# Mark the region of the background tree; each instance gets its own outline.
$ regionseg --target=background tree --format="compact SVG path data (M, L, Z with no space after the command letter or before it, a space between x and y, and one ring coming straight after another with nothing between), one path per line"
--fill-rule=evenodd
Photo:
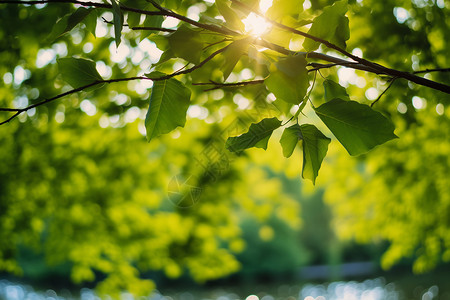
M414 259L413 268L415 272L429 271L442 262L448 262L448 194L450 165L448 157L449 125L448 96L401 81L395 81L383 98L375 105L389 113L396 126L396 134L401 138L355 160L346 158L337 147L330 162L334 173L323 176L326 182L325 197L336 213L335 226L342 237L351 238L363 242L388 240L390 245L382 260L383 267L388 268L406 257ZM386 65L398 65L397 57L391 50L395 50L412 69L426 69L436 65L446 65L450 63L446 54L449 44L448 22L445 16L449 10L448 4L439 1L435 3L424 1L387 1L382 4L371 1L355 7L351 30L356 40L364 40L363 45L358 46L368 59L381 57ZM449 73L436 73L434 77L446 82L450 80ZM376 34L382 28L389 28L390 34L388 39ZM376 78L365 78L377 87L383 84ZM374 26L361 26L368 23Z

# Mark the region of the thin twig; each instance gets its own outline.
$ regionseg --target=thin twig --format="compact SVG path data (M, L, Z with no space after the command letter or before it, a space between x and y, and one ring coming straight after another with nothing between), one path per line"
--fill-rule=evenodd
M158 5L159 7L159 11L152 11L144 10L126 6L120 3L120 10L126 11L133 12L145 15L159 15L163 16L172 17L184 22L188 23L196 27L201 28L226 35L233 36L238 36L241 34L239 33L224 27L219 27L219 26L201 23L162 7ZM85 6L93 7L106 8L111 9L113 5L95 2L87 2L76 0L39 0L35 1L17 0L2 0L0 4L4 4L8 3L13 4L27 4L32 5L36 4L53 3L71 3L80 5Z
M204 91L209 91L222 88L233 87L241 87L251 85L261 84L264 83L264 79L263 79L258 80L244 81L239 82L229 83L222 83L213 81L201 83L193 83L191 84L197 86L214 85L214 87L212 88L207 89Z
M167 32L171 33L177 31L174 29L158 27L153 27L139 26L135 26L133 27L128 27L132 30L143 30L154 31Z
M175 18L181 21L183 21L199 28L207 29L208 30L230 36L240 36L240 33L237 32L229 29L225 27L219 27L215 25L206 24L195 21L182 15L180 15L176 13L169 9L163 7L154 1L152 0L148 0L152 5L166 16Z
M230 41L230 39L225 38L221 40L213 43L211 43L204 47L203 50L205 50L211 47L227 41Z
M436 68L432 69L428 69L411 72L414 74L428 73L433 72L450 72L450 68Z
M342 62L338 63L327 64L313 63L308 63L307 66L311 66L313 67L312 69L308 69L308 72L317 71L321 69L334 67L337 66L350 66L357 65L360 63L354 62Z
M95 86L101 84L127 81L136 80L145 80L160 81L169 79L176 76L189 73L201 67L216 56L225 50L229 46L227 46L216 51L210 55L198 64L188 69L176 71L176 72L159 77L155 77L151 78L142 76L138 77L134 77L115 79L96 81L86 85L70 90L66 92L53 97L28 106L24 108L0 108L0 111L16 112L13 116L2 122L0 122L0 126L9 122L16 117L22 113L34 108L48 103L61 98L81 91L90 87Z
M372 69L379 71L375 73L383 73L390 76L403 78L418 84L432 88L450 94L450 86L445 84L440 83L423 78L411 73L401 71L383 66L377 63L372 62L352 54L336 45L330 42L304 32L300 31L296 29L277 22L268 18L263 14L257 10L256 10L237 0L230 0L234 3L247 11L252 12L261 17L275 26L298 35L305 37L322 44L326 46L331 49L333 49L361 64L371 68Z
M347 66L349 67L366 71L377 74L381 74L405 79L420 85L424 86L450 94L450 85L444 84L421 77L411 73L389 68L356 56L333 44L327 41L269 19L257 11L236 0L231 0L235 3L259 15L276 26L296 34L309 38L341 53L359 63ZM154 0L149 0L159 11L149 11L128 7L121 5L120 8L125 11L135 12L146 15L161 15L174 18L200 28L204 29L227 36L242 36L239 32L234 31L227 28L198 22L176 13L159 5ZM105 8L113 8L110 4L94 2L85 2L77 0L43 0L35 1L13 0L2 0L1 4L7 3L20 4L64 3L71 3L86 6ZM348 63L348 61L319 53L312 52L308 53L302 52L297 53L308 58L315 58L322 59L329 62L343 65ZM295 53L278 45L270 43L261 39L256 39L255 43L271 49L285 55Z
M387 88L381 93L375 101L371 103L370 107L373 107L375 103L377 103L381 98L393 84L396 81L397 77L393 77L392 79L391 77L391 81Z
M333 49L358 62L360 58L350 53L338 46L330 42L315 36L285 25L271 19L267 17L262 13L258 10L251 7L237 0L231 0L231 1L245 10L252 12L259 16L263 18L268 22L275 26L285 30L304 37L308 38L324 45L331 49Z
M174 32L177 30L173 29L159 27L155 27L139 26L131 26L128 24L123 24L124 27L128 27L132 30L146 30L153 31L170 32ZM115 24L111 21L106 20L103 16L102 18L103 22L107 24L113 25Z

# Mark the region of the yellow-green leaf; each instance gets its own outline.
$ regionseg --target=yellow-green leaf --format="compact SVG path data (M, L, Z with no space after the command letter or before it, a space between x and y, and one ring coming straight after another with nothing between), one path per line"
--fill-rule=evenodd
M299 56L290 56L284 59L281 59L275 64L276 68L265 81L267 88L278 98L292 104L299 104L303 99L307 91L309 85L309 81L306 66L306 61L303 56L297 55Z
M280 140L283 150L283 155L286 157L290 157L299 141L301 142L303 150L303 157L302 178L310 179L314 184L323 160L326 155L328 148L328 146L331 140L328 138L314 126L309 124L304 124L300 126L296 124L285 129Z
M215 2L218 9L220 13L224 18L226 22L226 24L230 29L237 30L243 32L245 31L245 27L241 20L234 10L229 7L228 2L230 1L224 0L216 0Z
M326 40L335 44L342 48L345 48L345 42L349 37L348 18L344 15L347 12L348 6L347 0L336 1L332 6L327 6L319 16L315 18L311 27L307 34ZM319 43L308 38L306 38L303 45L306 51L314 51L319 47Z

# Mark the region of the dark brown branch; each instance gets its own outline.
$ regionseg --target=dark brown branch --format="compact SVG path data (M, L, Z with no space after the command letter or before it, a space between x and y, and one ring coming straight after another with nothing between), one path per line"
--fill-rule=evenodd
M246 10L254 13L263 18L275 26L298 35L305 37L325 45L329 48L335 50L348 57L358 62L362 65L366 66L373 70L377 71L373 73L388 75L392 77L396 77L406 79L412 82L438 90L448 94L450 94L450 86L448 85L429 80L428 79L417 76L412 73L405 72L394 69L389 68L376 63L374 63L354 55L339 47L327 41L296 29L277 22L266 17L260 12L244 4L237 0L231 0L232 2ZM310 54L307 55L311 58Z
M351 62L343 63L344 62L340 63L323 64L317 63L308 63L307 66L310 66L314 68L308 69L308 72L316 71L322 69L327 68L331 68L337 66L344 66L348 67L349 65L352 69L354 65L359 65L359 63L355 62Z
M112 8L112 5L103 3L86 1L70 0L38 0L32 1L12 0L0 0L0 4L19 4L34 5L38 4L55 3L69 3L76 4L84 6L89 6L101 8Z
M163 76L150 78L141 76L139 77L133 77L114 79L107 80L95 81L89 84L70 90L66 92L53 97L28 106L24 108L0 108L0 111L11 112L16 112L13 116L2 122L0 122L0 126L9 122L20 114L29 110L67 96L97 85L107 83L121 82L125 81L138 80L145 80L160 81L169 79L176 76L190 73L200 68L209 61L219 54L226 50L229 47L227 46L216 51L210 55L198 64L188 69L177 71L173 73Z
M450 68L437 68L433 69L428 69L411 72L414 74L428 73L433 72L450 72Z
M215 25L205 24L198 22L184 16L178 14L170 10L157 5L159 10L160 11L151 11L143 10L125 6L121 4L120 6L121 10L126 11L133 12L145 15L160 15L175 18L179 20L190 24L196 27L205 29L211 31L226 35L239 36L240 34L227 28L221 27ZM80 5L85 6L111 9L113 7L109 4L94 2L87 2L76 0L39 0L35 1L17 0L2 0L0 4L8 3L17 4L28 4L32 5L36 4L53 3L71 3Z
M243 81L239 82L229 83L222 83L213 81L201 83L192 83L192 85L199 86L209 85L213 85L214 87L204 90L207 91L223 88L232 87L241 87L251 85L261 84L264 83L264 79L259 80Z
M149 27L141 26L143 27L137 26L133 27L130 27L131 30L145 30L152 31L169 32L175 32L176 30L174 29L158 27Z
M301 31L291 27L285 25L266 17L266 16L259 11L250 7L247 5L237 0L230 0L238 6L263 18L268 22L275 26L285 30L293 33L307 38L317 42L323 44L329 48L335 50L356 61L359 61L359 57L353 55L345 50L334 44L330 42L320 38Z
M128 27L132 30L147 30L152 31L171 32L175 32L176 30L174 29L158 27L154 27L138 26L130 26L127 24L123 24L124 27ZM107 24L113 25L114 23L111 21L106 20L103 16L102 18L103 22Z
M289 50L276 44L271 43L263 39L259 39L255 40L255 44L268 48L282 54L287 55L303 55L307 58L318 59L326 61L332 63L336 66L340 65L341 66L357 69L377 74L385 74L380 71L359 63L350 61L332 56L326 54L315 52L299 52Z
M12 116L6 120L0 123L0 125L6 124L16 117L20 114L29 110L48 103L83 90L103 83L110 83L114 82L127 81L139 79L149 79L145 77L131 77L133 78L113 79L109 80L95 81L91 83L78 88L73 89L66 92L53 97L28 106L24 108L19 108L15 109L11 108L0 108L0 111L15 111L16 113Z
M324 60L332 63L366 71L377 74L387 75L391 77L402 78L423 86L424 86L450 94L450 86L445 84L426 79L418 76L413 73L405 72L385 67L376 63L371 62L356 56L333 44L327 41L298 30L269 19L257 11L236 0L231 0L235 3L259 15L278 27L299 35L309 38L341 53L359 63L348 65L348 61L342 59L319 53L313 52L308 53L304 52L297 52L297 54L304 55L309 58L315 58ZM229 36L240 36L240 33L231 30L227 28L198 22L176 13L161 6L154 1L148 0L160 11L149 11L132 8L121 5L121 10L139 13L146 15L163 15L168 17L172 17L197 27L202 28L217 33ZM16 1L10 0L3 0L0 4L4 3L25 4L60 3L72 3L87 6L106 8L111 8L112 5L94 2L86 2L75 0L54 0L24 1L20 0ZM256 43L285 55L294 54L296 53L279 46L257 38Z
M225 27L219 27L215 25L205 24L195 21L182 15L180 15L168 9L161 6L157 3L156 2L151 0L146 0L151 3L152 3L152 5L166 16L175 18L179 20L200 28L230 36L238 36L241 34L237 32L236 32Z

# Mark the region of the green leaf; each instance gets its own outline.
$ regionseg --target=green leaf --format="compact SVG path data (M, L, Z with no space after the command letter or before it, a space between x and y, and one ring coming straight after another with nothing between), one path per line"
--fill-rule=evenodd
M323 82L324 89L324 93L325 99L327 102L332 100L336 98L349 101L350 100L349 96L346 91L346 89L337 83L331 80L327 79Z
M121 0L120 3L127 7L149 12L152 11L157 11L158 9L149 2L151 1L143 0ZM160 27L164 19L162 15L146 15L142 25L141 26L146 27ZM142 14L135 12L127 12L127 23L130 28L137 27L141 25L141 18ZM140 30L140 41L151 35L156 31L146 30ZM161 0L154 0L157 4L161 5L163 1Z
M184 25L182 25L174 33L169 36L169 44L171 48L173 53L178 57L182 58L192 63L197 64L200 62L200 58L203 51L204 45L200 33L191 29Z
M88 16L94 9L87 9L83 7L79 7L73 14L68 14L63 17L56 23L47 39L49 41L53 41L60 37L71 30Z
M314 109L319 117L326 125L350 154L354 156L362 154L377 146L397 137L393 132L395 128L391 121L380 113L371 109L369 106L353 101L346 101L339 99L334 99Z
M160 15L149 15L148 17L147 15L144 21L143 26L148 27L161 27L162 24L164 20L164 17ZM154 31L142 30L141 33L140 39L141 41L145 38L154 33ZM151 11L154 9L148 9Z
M350 37L349 21L348 17L344 16L344 17L339 18L338 26L336 30L336 34L335 34L334 38L331 38L331 42L335 44L344 49L346 48L346 42Z
M249 131L239 136L233 137L228 138L225 146L229 150L233 152L240 152L246 149L253 147L267 149L268 141L273 131L281 126L281 122L276 118L266 118L258 123L254 123L250 125Z
M281 0L273 0L272 5L268 10L267 13L267 17L274 20L282 19L283 18L290 15L294 15L298 14L303 11L303 1Z
M309 124L305 124L300 126L301 133L303 142L303 160L302 177L311 180L314 184L323 160L326 155L328 148L328 146L331 141L332 140L328 138L320 131L314 126Z
M252 37L247 37L242 39L234 41L227 47L223 53L225 59L224 63L222 67L224 80L226 80L229 76L242 55L248 51L249 46L251 43Z
M171 79L159 81L155 81L151 92L149 108L146 116L145 123L147 134L147 140L149 141L153 138L170 132L179 126L184 127L186 120L186 113L189 106L191 93L189 89L184 86L181 82L172 78ZM161 74L156 78L165 75Z
M321 15L315 18L311 27L307 34L309 34L328 41L337 45L342 48L346 47L345 41L349 38L348 18L344 15L347 12L348 6L347 0L336 1L332 6L325 7ZM306 51L314 51L319 47L319 43L307 38L306 38L303 45Z
M87 30L92 33L94 37L96 37L96 33L97 17L98 17L97 12L95 9L92 9L90 14L89 14L84 18L83 22L85 25Z
M242 22L238 15L236 14L234 10L229 7L228 2L230 1L224 0L216 0L215 3L220 13L224 18L228 27L230 27L230 29L238 30L242 32L246 31L245 30L245 26Z
M323 160L326 155L331 139L328 138L314 126L309 124L300 125L297 124L285 129L280 140L283 150L283 155L286 157L291 157L296 145L301 141L303 150L303 157L302 178L310 179L314 184Z
M296 56L290 56L284 59L280 59L276 64L276 70L272 72L265 81L267 88L278 98L292 104L299 104L303 99L306 94L309 85L309 81L306 66L306 61L304 57L300 55Z
M282 147L283 151L283 155L287 158L289 158L292 154L294 150L296 145L298 144L300 139L302 138L301 133L300 127L298 124L292 125L294 126L289 127L284 130L280 140L280 143Z
M115 37L116 47L118 47L121 41L121 33L123 25L123 14L117 1L118 0L111 0L113 16L113 18Z
M243 9L242 6L238 5L234 2L232 2L230 7L236 11L238 11L241 18L242 19L246 17L250 14L250 11L246 9ZM243 4L252 9L258 9L259 7L259 0L239 0L239 2Z
M95 62L90 60L77 58L62 58L57 60L58 65L60 72L65 80L74 88L78 88L92 83L98 81L103 81L103 79L97 71Z
M131 27L129 28L140 26L141 14L133 12L128 12L127 17L127 24Z

